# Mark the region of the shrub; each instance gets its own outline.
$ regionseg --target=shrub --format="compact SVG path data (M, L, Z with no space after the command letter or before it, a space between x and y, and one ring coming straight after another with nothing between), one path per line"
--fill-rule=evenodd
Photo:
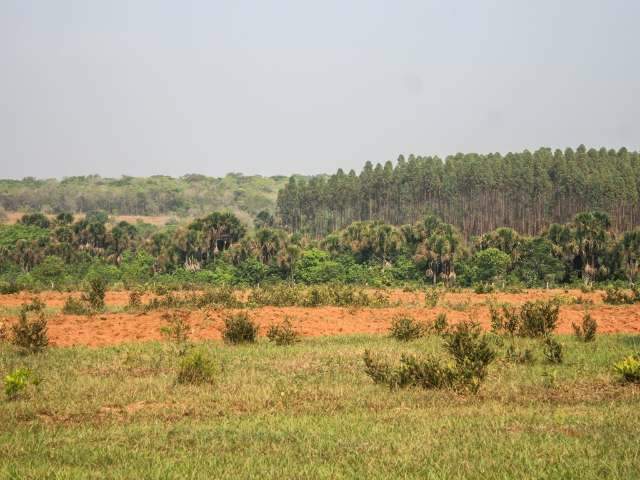
M17 398L21 392L25 390L32 376L31 370L24 368L20 368L5 377L4 382L4 390L6 395L9 400L13 400Z
M386 384L391 388L397 388L411 386L416 386L427 389L438 388L448 388L465 389L475 393L479 388L487 373L487 367L495 358L495 353L489 345L478 324L469 322L462 322L454 327L446 336L445 345L448 352L454 359L455 365L450 366L431 356L420 358L410 355L402 355L398 366L392 366L383 360L376 358L367 350L364 354L365 373L376 383Z
M21 310L19 317L19 321L12 327L13 333L13 343L24 351L34 353L42 351L48 346L47 321L42 311L33 312L30 314L35 316L35 319L29 320L30 312L26 310Z
M445 333L448 330L449 326L446 313L439 313L433 323L433 329L436 334L441 335Z
M91 313L91 310L87 304L87 303L80 299L77 299L69 295L65 301L64 305L62 310L64 314L77 315L87 315Z
M299 341L299 334L293 327L289 319L285 318L280 324L272 325L267 332L267 336L269 340L279 346L291 345Z
M479 294L485 294L494 293L496 289L494 285L489 283L478 283L474 288L474 293Z
M363 357L365 365L365 373L376 383L385 384L393 389L413 386L425 389L436 389L453 387L456 381L456 372L450 367L442 364L438 359L431 357L418 358L414 356L403 354L400 359L400 364L395 368L383 361L372 356L370 352L366 350Z
M440 300L441 296L441 291L436 288L429 288L425 293L425 305L432 308L436 307Z
M17 293L21 290L17 283L13 278L12 280L8 281L0 281L0 294L12 294Z
M637 300L635 293L628 293L621 289L617 287L608 287L605 291L603 298L604 303L615 305L628 304L632 304Z
M94 276L89 279L87 291L83 295L82 300L88 303L91 309L97 311L103 310L105 305L104 301L107 283L105 279L100 276Z
M636 354L627 357L623 360L619 362L614 365L614 369L621 377L624 382L631 383L640 383L640 354Z
M559 306L557 302L551 301L537 301L535 302L527 302L522 305L520 312L520 322L519 331L520 335L530 337L539 337L547 335L555 330L559 313Z
M550 336L545 336L543 343L543 352L547 361L550 363L559 364L563 362L563 349L561 344L555 340Z
M215 307L236 308L241 307L242 303L236 298L234 291L231 287L225 286L220 287L208 290L200 297L196 301L197 306L201 308L211 306Z
M488 365L495 359L496 354L489 344L486 337L482 332L480 325L474 322L466 321L455 325L445 338L445 347L449 353L455 360L457 369L458 381L461 385L475 392L479 389L480 385L486 376Z
M539 337L547 335L555 330L559 313L559 305L557 301L554 300L550 301L544 301L528 302L524 303L519 311L512 307L504 305L501 314L495 306L490 305L490 313L492 329L493 333L506 333L512 336L517 335L528 337Z
M255 342L258 331L258 327L250 318L246 312L240 312L224 318L224 327L222 332L222 336L225 343L231 344L250 343Z
M575 334L578 339L585 342L590 342L595 340L597 329L597 322L591 317L590 313L586 312L583 317L581 325L578 325L572 322L572 326Z
M389 332L391 337L401 341L408 341L417 339L423 337L427 331L427 326L409 316L403 315L393 317Z
M212 383L215 375L215 364L209 357L202 352L198 351L194 351L181 360L177 378L177 382L181 384L195 384Z
M140 290L132 290L129 294L129 299L127 307L128 309L133 310L140 308L142 305L142 298L143 292Z
M39 297L32 297L31 302L22 304L21 311L26 312L41 312L45 309L46 305Z
M191 330L188 320L190 313L188 312L173 312L171 313L167 313L162 316L163 319L168 322L168 325L161 328L161 333L170 341L181 347L181 353L184 354L186 350L186 344L188 343Z

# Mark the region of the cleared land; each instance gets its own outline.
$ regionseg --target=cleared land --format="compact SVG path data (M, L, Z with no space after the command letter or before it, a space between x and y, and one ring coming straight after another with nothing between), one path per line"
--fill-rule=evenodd
M518 306L526 301L556 298L565 303L561 308L557 332L572 333L572 322L579 323L587 307L597 322L601 333L640 333L640 304L619 306L603 304L601 292L583 293L578 290L531 290L521 293L476 294L470 291L443 294L434 308L425 306L425 295L420 292L405 292L397 290L388 293L392 306L375 308L353 307L262 307L249 309L250 316L260 325L262 335L269 326L288 316L296 328L303 336L319 336L349 334L379 334L387 331L393 318L399 315L410 315L417 320L430 321L444 311L452 324L471 318L478 321L486 328L490 327L489 302ZM48 307L50 341L57 346L85 345L90 346L101 346L129 342L163 339L160 330L167 323L162 317L166 310L153 310L148 312L128 313L124 309L129 300L129 292L107 292L106 299L107 311L91 316L62 314L61 310L68 295L79 297L78 293L45 292L38 296ZM231 309L204 309L191 311L189 319L195 339L204 340L219 339L224 317ZM33 294L24 293L0 296L0 315L4 315L8 323L21 304L31 300ZM141 301L148 302L155 295L144 295ZM590 304L575 304L576 299L594 303Z
M60 314L66 295L50 291L39 296L46 302L53 347L41 354L22 356L8 343L0 344L0 374L26 366L41 380L13 401L0 400L0 478L205 478L422 478L445 479L480 478L536 478L625 479L640 478L640 386L619 383L611 365L640 349L640 336L630 333L598 334L595 342L584 343L567 334L557 337L564 347L564 363L556 365L545 362L540 341L516 337L515 346L533 350L533 364L518 364L506 360L507 343L494 339L499 358L490 366L488 377L477 395L412 388L393 391L376 384L364 373L362 356L366 348L395 360L403 353L443 355L442 340L435 334L409 343L396 342L384 334L392 317L402 312L424 320L444 310L452 322L472 316L488 324L487 294L447 293L435 308L425 307L422 292L394 292L390 297L401 305L381 308L281 308L267 307L248 309L262 327L257 345L228 346L217 340L223 310L192 311L189 320L199 341L193 348L207 352L217 365L213 384L181 385L175 382L180 361L175 345L160 339L161 311L133 315L121 311L128 301L128 292L107 292L107 313L87 317ZM559 290L494 295L495 300L516 305L529 299L559 296L593 300L590 310L601 326L598 332L638 332L640 309L636 306L611 306L602 304L601 294ZM296 328L308 337L292 347L276 347L262 337L267 326L289 314ZM585 306L572 304L561 307L559 331L569 332L572 317L580 320ZM5 316L10 317L31 294L0 296Z

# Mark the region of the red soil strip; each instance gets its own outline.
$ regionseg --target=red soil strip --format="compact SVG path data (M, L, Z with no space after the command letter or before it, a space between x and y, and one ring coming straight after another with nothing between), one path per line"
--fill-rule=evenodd
M297 307L263 307L249 310L250 317L260 326L260 335L264 335L269 326L289 317L297 330L304 336L321 336L366 333L382 334L387 332L392 319L397 315L406 314L418 320L427 321L433 320L438 313L445 312L450 322L454 323L470 318L477 320L487 329L490 325L489 309L485 302L490 296L470 293L448 293L437 308L424 307L423 294L395 291L392 295L393 300L401 301L404 305L385 308L352 308L330 307L311 308ZM59 346L80 345L99 346L138 341L162 340L160 329L168 324L162 317L164 310L140 314L120 313L106 313L88 317L56 314L49 318L49 335L51 344ZM595 303L589 309L593 318L598 322L599 333L640 333L640 305L610 306L601 303L601 293L583 294L577 291L567 293L563 291L532 290L521 294L500 294L494 297L498 302L506 302L516 305L528 300L553 297L558 294L592 299ZM233 310L192 310L188 320L192 328L192 337L196 339L219 339L223 316ZM585 307L581 305L561 306L558 333L572 333L571 322L581 322ZM31 299L33 295L21 294L0 296L0 306L17 306ZM54 292L46 292L39 296L50 307L61 307L67 295ZM108 305L125 305L128 300L128 292L109 292L106 299Z

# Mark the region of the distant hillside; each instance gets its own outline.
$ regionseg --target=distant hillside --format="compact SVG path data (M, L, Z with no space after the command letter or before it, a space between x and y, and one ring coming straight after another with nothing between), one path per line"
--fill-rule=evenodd
M96 175L66 178L62 180L52 179L41 180L29 177L21 180L0 180L0 207L7 211L82 212L102 210L114 215L157 216L196 216L216 210L231 210L241 217L250 218L262 210L274 211L277 192L289 181L286 176L263 177L231 173L222 178L218 178L192 174L177 178L167 176L104 178Z

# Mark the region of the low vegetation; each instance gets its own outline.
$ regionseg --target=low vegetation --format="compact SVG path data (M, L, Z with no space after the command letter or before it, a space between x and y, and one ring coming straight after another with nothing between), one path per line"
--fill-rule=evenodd
M460 390L465 389L476 393L486 376L489 364L494 361L496 354L490 346L479 325L472 322L463 322L454 326L452 330L444 338L444 348L454 360L454 367L436 357L432 356L419 357L406 354L401 356L399 365L393 366L383 360L376 358L370 351L366 350L363 358L367 375L375 382L387 385L392 389L413 386L429 389L452 388Z
M247 312L242 311L237 313L229 315L224 318L224 326L222 330L222 337L225 343L232 344L251 343L255 343L258 333L258 325L252 320Z
M267 332L267 337L269 341L279 346L283 346L292 345L300 341L300 335L294 328L289 318L285 318L282 322L270 326Z
M406 342L420 338L428 332L428 327L426 324L417 321L413 318L407 315L401 315L392 319L391 326L389 330L389 335L393 338L397 340Z
M598 326L596 321L592 317L589 312L585 312L582 321L580 325L572 323L572 327L574 331L575 336L580 340L586 342L591 342L595 340Z

